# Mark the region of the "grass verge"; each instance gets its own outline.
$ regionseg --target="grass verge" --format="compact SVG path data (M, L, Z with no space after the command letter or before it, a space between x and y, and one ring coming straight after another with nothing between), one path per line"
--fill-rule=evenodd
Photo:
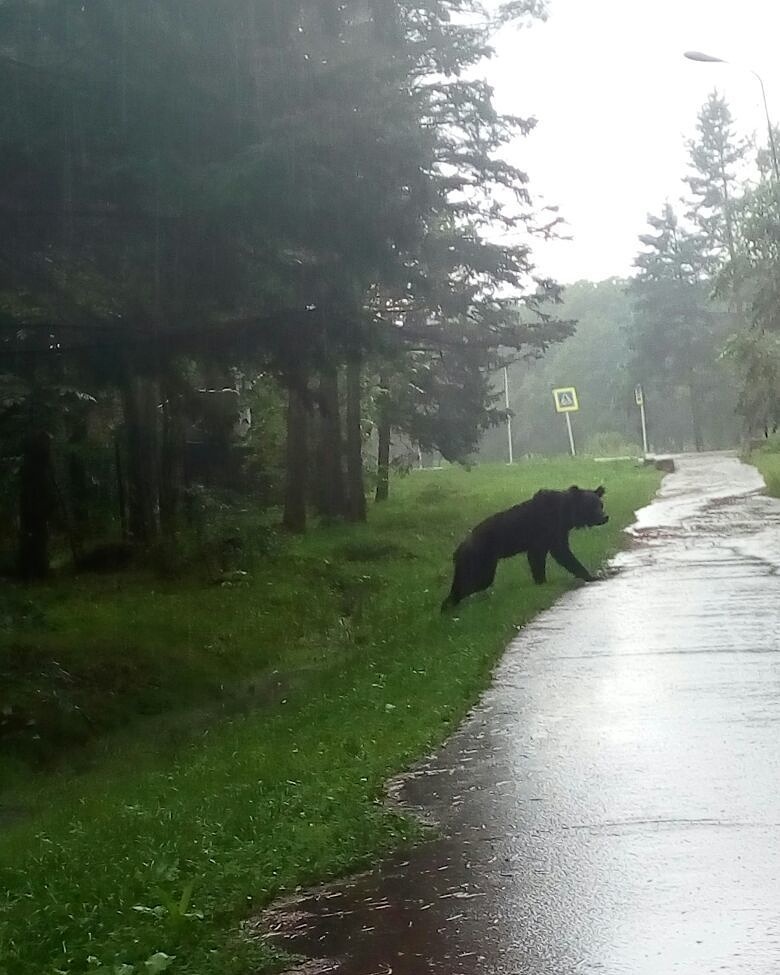
M453 544L479 519L532 493L538 486L607 485L608 527L574 534L573 548L592 569L621 546L621 530L658 487L659 473L624 462L565 461L417 473L395 484L394 498L364 526L325 528L290 543L236 591L182 586L150 591L147 579L123 586L103 581L70 593L51 591L43 622L30 621L27 640L37 631L49 634L43 659L56 651L59 666L77 673L97 654L102 661L125 661L130 674L145 674L148 685L128 677L126 692L115 691L114 713L133 722L147 685L158 704L195 702L217 680L258 672L281 679L279 695L248 711L193 725L172 744L155 719L105 739L82 770L68 763L52 773L17 776L3 797L6 820L0 839L0 975L102 972L126 975L168 970L176 975L235 975L274 970L280 959L269 946L242 937L239 923L283 892L363 866L419 832L417 825L384 809L378 802L384 781L444 738L484 688L503 647L516 629L576 582L552 566L548 585L535 588L521 559L502 565L492 595L468 603L456 619L440 618L437 608L449 585Z
M748 459L761 473L766 483L768 493L776 497L780 497L780 441L776 440L770 442L764 447L751 453Z

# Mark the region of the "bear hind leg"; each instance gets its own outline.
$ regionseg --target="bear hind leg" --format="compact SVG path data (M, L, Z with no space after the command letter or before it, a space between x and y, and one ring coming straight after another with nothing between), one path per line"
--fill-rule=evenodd
M497 559L493 558L486 560L475 558L473 553L469 552L466 557L457 558L454 577L450 593L442 604L442 611L456 605L466 597L489 588L493 584L497 566Z

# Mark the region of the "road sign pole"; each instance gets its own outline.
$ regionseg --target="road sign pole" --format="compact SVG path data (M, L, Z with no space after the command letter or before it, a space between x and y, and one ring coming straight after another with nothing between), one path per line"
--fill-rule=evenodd
M644 452L645 458L648 453L648 446L645 411L644 401L643 398L640 407Z
M511 416L509 412L510 403L509 394L509 389L508 372L507 367L504 367L504 381L505 405L507 412L507 426L508 448L508 464L513 465L513 449Z
M635 388L635 403L639 406L640 410L642 429L644 456L647 457L648 452L648 448L644 399L644 392L641 384L637 384Z
M576 456L575 446L572 429L570 417L570 413L566 411L565 415L570 445L571 455Z

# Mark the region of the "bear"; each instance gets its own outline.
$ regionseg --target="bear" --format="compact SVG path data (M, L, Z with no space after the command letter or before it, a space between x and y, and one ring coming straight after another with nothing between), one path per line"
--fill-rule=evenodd
M604 511L602 499L606 489L602 485L594 490L581 489L575 485L564 491L541 489L530 499L489 517L476 526L458 547L453 555L454 575L451 591L442 604L442 613L468 596L485 589L493 583L498 561L526 551L534 583L541 584L546 581L546 560L548 553L564 568L581 580L588 582L596 580L576 558L569 547L568 535L572 529L605 525L610 518Z

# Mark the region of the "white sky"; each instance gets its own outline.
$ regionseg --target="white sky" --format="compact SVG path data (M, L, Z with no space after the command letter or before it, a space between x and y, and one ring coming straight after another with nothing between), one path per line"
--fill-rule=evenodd
M683 50L700 50L753 68L763 76L772 120L780 124L780 59L776 56L780 30L780 0L579 0L550 0L550 18L525 30L506 30L496 39L497 57L486 69L501 111L539 119L534 133L516 143L508 157L529 173L531 191L537 203L558 204L575 240L533 244L537 268L563 282L630 274L648 212L658 212L666 198L675 203L685 188L680 181L686 170L685 138L694 135L697 112L715 86L726 97L740 133L765 135L766 126L758 81L747 71L734 66L694 63L682 58Z

